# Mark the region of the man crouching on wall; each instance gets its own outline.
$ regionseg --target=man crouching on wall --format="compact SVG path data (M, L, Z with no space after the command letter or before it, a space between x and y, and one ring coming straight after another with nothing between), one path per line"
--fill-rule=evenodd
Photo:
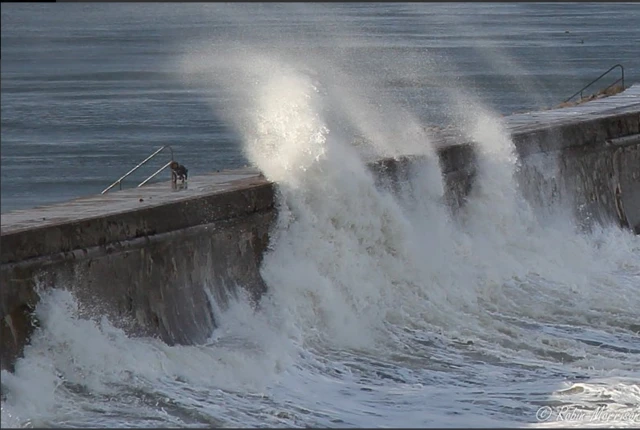
M182 179L181 180L183 184L188 178L188 170L185 166L181 165L175 161L170 162L171 176L172 183L176 183L178 179Z

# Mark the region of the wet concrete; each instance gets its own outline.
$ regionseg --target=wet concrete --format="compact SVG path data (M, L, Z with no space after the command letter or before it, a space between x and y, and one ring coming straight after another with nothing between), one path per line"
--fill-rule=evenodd
M262 257L269 244L269 232L276 215L275 202L276 186L251 168L191 177L186 186L171 187L170 181L78 199L64 203L2 214L0 315L2 340L1 367L9 369L20 354L34 326L30 313L39 299L38 290L50 288L69 288L79 300L83 317L108 316L131 334L156 336L168 343L198 343L204 341L216 324L209 301L210 297L223 307L229 295L248 293L255 303L266 288L258 272ZM562 109L513 115L505 118L522 163L519 176L523 193L531 200L571 196L577 215L587 214L590 219L640 229L640 156L636 137L640 131L640 84L618 95ZM462 206L474 183L476 157L472 142L465 142L451 130L441 130L433 133L447 190L446 199L454 209ZM390 179L392 186L405 180L412 166L425 160L409 155L404 157L373 161L369 165L377 178Z
M63 252L180 229L221 219L227 219L272 206L271 196L265 197L264 192L271 193L270 185L256 170L242 169L193 177L186 185L178 183L176 187L172 187L169 181L105 194L81 198L67 202L29 209L10 212L1 215L3 243L0 260L2 264L15 262L59 252ZM147 217L153 215L153 224L146 223Z

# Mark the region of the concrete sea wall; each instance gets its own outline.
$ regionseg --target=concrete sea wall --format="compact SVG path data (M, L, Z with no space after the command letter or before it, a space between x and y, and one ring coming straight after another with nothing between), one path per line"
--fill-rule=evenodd
M104 195L89 197L62 204L3 214L1 259L2 367L10 369L34 327L30 312L39 300L38 292L52 287L72 289L86 315L105 315L132 334L158 336L168 343L195 343L204 341L215 325L205 288L212 292L217 302L224 303L227 294L236 292L235 284L243 285L256 300L265 289L258 270L262 254L267 246L269 229L275 215L273 185L254 172L238 170L191 179L188 189L172 191L166 183Z
M139 188L83 198L60 204L2 214L0 289L0 366L10 370L38 322L31 315L39 299L39 292L52 288L67 288L72 290L86 316L106 315L133 335L157 336L169 343L189 344L203 342L216 326L209 302L210 297L223 307L229 294L237 294L241 285L256 302L266 288L258 272L262 257L269 244L269 233L276 215L276 186L255 171L242 169L193 177L186 187L171 188L168 183L158 183ZM564 198L572 201L577 215L593 221L616 224L640 231L640 86L634 86L619 95L563 109L515 115L505 118L521 161L519 176L522 191L528 199L547 201ZM472 143L459 141L457 137L439 133L436 138L439 160L447 188L446 197L453 210L461 206L474 184L476 155ZM373 161L370 166L376 177L387 184L399 183L422 160L417 156Z

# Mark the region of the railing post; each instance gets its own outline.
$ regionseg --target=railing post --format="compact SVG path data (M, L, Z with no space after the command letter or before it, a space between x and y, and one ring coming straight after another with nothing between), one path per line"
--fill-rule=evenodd
M163 150L168 148L171 154L171 161L175 160L174 159L173 151L170 145L164 145L149 156L113 183L108 187L101 192L101 194L104 194L116 185L119 185L119 189L122 190L122 180L131 174L135 171L154 157ZM156 174L160 172L158 171Z
M624 67L620 64L616 64L610 68L605 72L585 86L580 90L564 101L564 104L568 102L572 99L579 94L582 101L583 97L583 93L586 89L599 80L605 76L613 70L619 67L621 70L621 79L623 91L625 87L624 84ZM621 80L619 80L613 83L615 84ZM612 85L611 85L605 89L609 89Z
M144 185L150 180L156 176L160 173L165 169L170 166L173 161L173 159L167 163L150 176L137 186L138 188Z

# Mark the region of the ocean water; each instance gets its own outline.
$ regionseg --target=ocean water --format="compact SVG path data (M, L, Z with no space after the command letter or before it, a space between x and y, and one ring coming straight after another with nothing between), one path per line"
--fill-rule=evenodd
M640 65L640 7L633 4L200 4L162 4L4 4L2 17L2 211L23 208L98 192L160 145L170 144L192 175L251 163L279 184L277 224L260 272L269 287L256 312L242 296L223 309L210 302L219 325L205 345L170 347L155 339L129 337L104 317L80 318L77 301L64 285L44 293L36 312L42 323L13 373L3 372L2 426L179 427L345 427L638 426L640 422L640 241L637 235L606 225L584 231L562 200L541 211L523 198L516 175L520 166L501 115L556 105L615 63L623 63L628 83L637 82ZM444 205L442 179L425 126L449 125L478 142L478 183L465 208L454 216ZM362 158L409 152L428 156L396 195L376 185Z
M463 3L443 4L253 4L3 4L2 11L1 46L2 50L1 211L5 212L98 193L162 145L171 144L177 160L186 165L192 175L250 164L242 148L240 133L223 118L239 96L226 85L213 86L196 79L197 69L185 72L185 57L209 50L215 56L202 61L223 63L248 50L293 59L325 79L346 75L352 84L347 89L374 105L385 105L384 99L392 96L426 125L445 125L449 120L448 89L459 88L474 94L497 113L504 114L556 106L616 63L624 64L627 84L640 81L640 11L637 4L467 4ZM167 157L159 157L124 182L124 186L135 186L161 166ZM601 83L606 86L618 78L617 70Z

